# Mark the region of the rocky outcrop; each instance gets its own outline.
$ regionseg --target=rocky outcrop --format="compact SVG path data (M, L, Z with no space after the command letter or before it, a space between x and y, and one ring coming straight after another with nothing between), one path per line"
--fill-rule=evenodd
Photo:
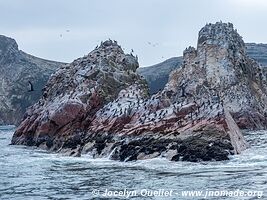
M38 146L44 143L54 150L57 150L62 147L66 148L70 145L68 141L72 140L72 136L78 138L75 133L79 134L88 129L97 117L104 119L109 116L100 109L107 105L123 93L123 89L130 89L140 93L144 98L147 97L146 83L135 72L138 67L138 63L135 57L128 54L124 54L120 46L114 41L106 41L88 55L78 59L67 65L62 67L54 74L50 78L47 85L43 90L43 97L26 112L24 119L13 137L12 143ZM116 111L116 115L120 116L125 115L127 109L121 109Z
M163 89L167 82L171 71L180 67L182 62L182 57L173 57L161 63L152 66L144 67L138 69L138 73L144 77L148 83L151 95ZM248 56L252 58L256 61L262 66L263 66L263 72L267 77L267 44L246 43L245 45L246 47L246 51Z
M38 58L25 53L19 50L16 41L13 39L0 35L0 124L18 124L21 120L26 110L26 108L32 105L38 101L42 94L42 89L46 83L50 75L55 72L57 68L63 65L63 63L54 62ZM29 80L33 85L34 91L28 93L29 87Z
M181 68L173 72L170 78L169 86L167 86L168 90L175 92L182 91L194 96L202 96L206 93L212 94L214 99L221 102L229 111L233 116L240 128L256 128L261 129L266 127L266 78L263 74L262 68L253 60L248 57L246 53L246 48L242 39L234 29L231 24L225 24L217 23L214 25L211 24L206 26L200 31L197 50L193 48L188 48L184 53L184 63Z
M234 29L232 24L217 23L207 25L199 32L199 36L197 49L190 47L184 51L182 67L173 71L165 88L156 94L149 96L147 86L143 78L136 73L138 66L137 58L132 55L125 54L116 42L110 40L106 41L86 56L78 59L62 68L51 77L46 86L42 99L28 110L23 121L16 131L12 139L12 144L33 145L69 155L78 156L85 152L95 157L108 157L115 160L126 161L151 158L162 156L174 161L195 161L223 160L228 159L228 155L240 153L247 145L234 119L239 119L238 124L254 127L265 125L264 111L266 106L265 95L265 81L262 77L260 68L256 62L247 57L243 40ZM259 123L252 123L251 115L255 116Z

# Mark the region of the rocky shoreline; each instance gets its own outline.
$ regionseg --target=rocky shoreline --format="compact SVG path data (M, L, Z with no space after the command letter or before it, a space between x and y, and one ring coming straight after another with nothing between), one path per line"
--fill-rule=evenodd
M163 157L173 161L189 161L193 162L218 160L227 160L229 155L241 153L248 146L239 128L253 128L257 129L266 127L266 79L260 66L246 55L245 43L230 23L217 23L215 24L207 24L199 33L197 49L190 47L185 50L181 67L172 72L168 82L162 91L150 96L146 82L136 71L139 66L137 58L131 54L125 54L116 41L109 40L104 42L85 57L77 59L72 63L62 67L51 76L44 90L43 97L34 105L28 109L22 122L16 131L12 139L12 144L20 144L38 147L72 156L79 156L83 154L90 154L94 157L108 157L115 160L126 161Z

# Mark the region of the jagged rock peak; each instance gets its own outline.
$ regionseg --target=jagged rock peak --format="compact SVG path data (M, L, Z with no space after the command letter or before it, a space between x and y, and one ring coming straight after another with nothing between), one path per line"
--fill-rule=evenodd
M192 69L200 70L200 68L203 68L202 74L202 78L207 79L207 83L215 88L216 87L221 88L226 88L231 85L237 84L242 76L247 76L251 75L253 71L258 73L249 78L256 80L260 74L260 70L256 64L246 54L246 48L241 36L237 32L231 23L226 23L218 22L214 24L208 24L200 30L199 34L197 50L192 47L187 48L184 52L183 57L183 63L182 67L187 68L187 71L195 71Z
M0 52L6 51L7 50L11 48L15 50L18 50L18 46L15 40L11 38L7 37L3 35L0 35Z
M196 58L197 56L197 50L193 47L190 46L184 50L183 53L183 59L185 65L187 61L190 61Z
M101 42L100 46L96 48L99 50L101 49L108 50L112 50L112 51L116 50L121 53L123 53L123 51L120 45L119 46L116 40L109 40L111 39L107 40L103 42Z
M0 58L0 63L5 64L5 63L15 59L17 53L19 52L17 43L16 42L14 39L1 35L0 36L0 54L1 60Z
M234 27L232 23L229 23L217 22L214 24L209 23L200 30L198 40L198 47L204 45L204 44L213 45L217 45L228 48L232 48L245 50L245 44L242 38Z
M245 45L242 39L230 23L226 23L218 22L219 23L206 25L199 33L198 46L196 51L193 47L187 48L184 52L183 63L180 69L174 70L171 74L168 83L163 91L168 91L165 93L174 93L173 98L177 102L177 96L190 98L191 95L196 99L209 99L211 103L214 98L219 100L224 107L229 110L240 127L244 128L259 127L266 127L266 121L263 116L267 115L266 98L266 88L265 83L266 79L263 75L263 70L259 65L246 54Z
M79 66L88 64L92 64L96 65L96 67L104 68L112 66L113 67L118 69L122 71L130 71L128 70L135 72L138 67L139 67L138 60L137 56L135 56L131 54L125 54L120 45L119 46L116 40L110 40L110 39L100 43L99 47L97 44L96 48L87 55L81 58L79 58L75 60L71 64L71 66L75 66L79 65Z

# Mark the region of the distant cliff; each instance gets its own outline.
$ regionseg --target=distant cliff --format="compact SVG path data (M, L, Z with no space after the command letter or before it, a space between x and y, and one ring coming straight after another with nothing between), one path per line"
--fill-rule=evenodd
M166 84L168 82L169 76L171 71L181 66L182 62L182 57L173 57L161 63L152 66L144 67L138 69L138 73L143 76L144 76L148 83L150 91L151 94L155 93L162 89ZM246 49L248 56L249 56L254 59L262 65L262 66L267 67L267 48L267 44L246 43ZM265 70L264 68L264 72L267 76L267 68Z
M57 68L63 65L63 63L55 62L42 59L32 56L18 49L18 46L15 40L4 36L0 35L0 124L18 124L22 118L26 110L26 108L34 104L40 98L42 93L42 89L46 83L51 74L56 71ZM30 88L29 80L32 83L34 91L29 92Z
M144 77L147 80L149 87L151 95L159 91L159 89L163 89L163 88L168 81L170 72L179 67L182 63L182 57L174 57L169 59L168 59L165 61L155 65L148 67L146 67L138 68L138 73Z
M267 68L267 44L262 44L250 43L246 43L246 49L247 53L250 57L254 59L258 62L263 66L266 66Z

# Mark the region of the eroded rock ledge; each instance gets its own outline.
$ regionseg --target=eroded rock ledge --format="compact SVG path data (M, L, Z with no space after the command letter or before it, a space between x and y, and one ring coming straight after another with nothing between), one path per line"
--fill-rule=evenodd
M234 29L232 24L218 23L206 25L200 32L197 49L190 47L184 51L182 67L171 73L168 83L162 91L152 96L148 96L147 86L143 78L136 73L138 66L137 58L130 54L125 54L116 41L107 40L86 56L62 68L51 77L39 102L29 109L13 137L12 144L35 145L49 150L63 153L74 156L78 156L84 153L90 154L94 157L108 157L115 160L128 161L152 158L162 156L174 161L195 161L226 160L230 154L238 154L247 147L246 143L238 126L260 128L266 126L266 92L265 83L266 79L262 74L259 65L246 55L244 43L242 39ZM254 116L253 121L250 116Z

